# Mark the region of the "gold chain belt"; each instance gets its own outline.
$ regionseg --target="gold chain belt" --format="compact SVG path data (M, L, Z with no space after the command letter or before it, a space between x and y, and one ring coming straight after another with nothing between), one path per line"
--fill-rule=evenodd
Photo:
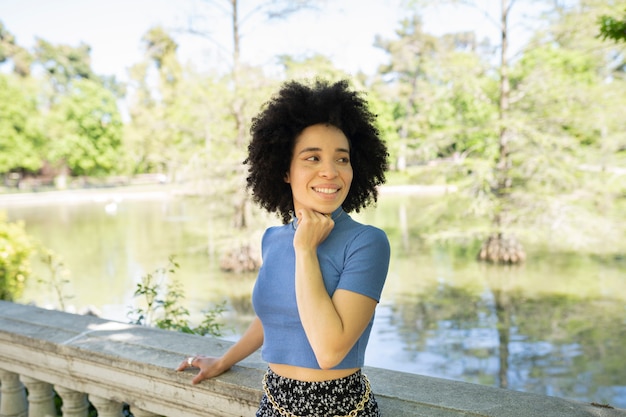
M359 411L362 411L364 408L366 403L368 402L371 391L369 380L365 374L361 374L365 382L365 392L359 403L357 404L356 408L350 411L349 414L342 416L336 415L332 417L356 417ZM263 388L268 399L274 408L278 411L280 415L287 417L300 417L290 412L283 407L279 405L270 392L267 385L267 381L268 373L266 372L263 379Z

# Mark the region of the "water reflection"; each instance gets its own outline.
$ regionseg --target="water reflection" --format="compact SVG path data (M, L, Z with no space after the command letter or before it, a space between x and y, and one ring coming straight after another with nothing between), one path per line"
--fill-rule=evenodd
M498 268L478 264L455 248L432 248L423 243L419 232L428 218L424 214L428 200L404 198L381 198L377 208L354 216L387 230L392 246L392 257L388 281L378 310L366 359L368 365L586 401L593 401L626 408L626 366L623 359L626 342L626 267L618 262L604 263L575 256L537 258L520 267ZM175 254L181 266L177 276L186 289L188 310L199 312L226 299L229 312L224 316L233 332L228 337L234 339L243 331L253 316L250 294L255 274L223 274L218 267L220 250L249 239L258 240L267 224L277 224L277 219L260 216L254 220L259 229L242 236L233 236L227 215L216 210L217 202L172 198L134 199L123 195L115 201L115 211L110 206L112 198L72 204L52 203L27 207L6 207L10 219L25 219L27 231L63 257L71 276L66 292L75 297L69 301L77 306L94 305L108 318L125 321L126 313L135 302L132 295L141 276L165 265L169 255ZM54 293L32 280L22 301L55 306ZM45 279L46 271L40 265L36 272Z
M378 366L439 377L449 378L512 389L585 401L609 403L622 408L626 405L626 367L623 360L626 337L623 299L589 297L587 293L547 294L523 291L523 283L530 271L521 267L505 270L482 266L485 287L480 291L475 287L458 287L455 282L440 279L412 294L398 294L380 310L374 332L377 336L374 351L381 350L382 354L370 355L369 359Z

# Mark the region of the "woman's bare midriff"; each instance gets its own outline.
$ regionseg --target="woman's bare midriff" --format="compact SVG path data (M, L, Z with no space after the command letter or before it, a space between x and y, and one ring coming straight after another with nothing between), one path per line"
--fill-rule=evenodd
M361 368L339 369L333 369L327 370L299 367L291 365L270 363L269 366L272 371L280 376L301 381L314 382L324 381L342 378L349 376L358 371Z

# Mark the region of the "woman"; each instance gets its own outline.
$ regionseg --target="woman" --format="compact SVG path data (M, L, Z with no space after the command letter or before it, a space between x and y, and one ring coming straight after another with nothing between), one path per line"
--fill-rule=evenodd
M387 236L379 229L357 223L348 214L376 202L378 185L382 184L387 163L387 150L374 125L375 116L370 112L364 99L343 81L332 84L320 81L307 85L292 81L285 84L253 120L251 130L252 138L245 163L249 165L247 183L255 202L282 217L283 225L269 228L262 238L262 264L252 295L256 317L242 337L221 358L196 356L183 361L178 368L197 367L201 370L192 380L194 384L224 372L262 346L262 358L270 364L262 382L265 392L256 416L379 416L379 411L367 378L361 372L375 310L387 275L390 252Z

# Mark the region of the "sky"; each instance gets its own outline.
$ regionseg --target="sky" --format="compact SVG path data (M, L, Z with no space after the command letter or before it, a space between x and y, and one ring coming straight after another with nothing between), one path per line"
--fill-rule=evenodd
M127 69L142 58L141 37L151 27L159 25L172 30L185 27L189 19L206 16L207 0L110 0L0 0L0 20L15 37L18 44L30 49L37 36L53 43L61 43L76 46L82 42L91 46L92 67L99 75L114 75L121 81L128 80ZM401 0L326 0L319 12L301 11L287 19L268 24L260 20L260 14L242 24L242 60L251 64L264 66L270 71L276 66L276 55L287 54L297 56L319 53L328 56L336 66L350 73L361 71L371 75L386 59L385 52L373 46L376 35L393 39L400 20L408 14ZM210 22L212 40L175 32L173 36L179 45L179 56L184 63L192 62L200 69L230 62L231 40L229 17L213 7L213 18ZM460 30L477 29L480 38L496 34L496 27L485 22L480 13L456 8L443 11L423 10L425 30L434 34ZM240 0L243 14L261 0ZM228 4L223 0L213 0L213 3Z

